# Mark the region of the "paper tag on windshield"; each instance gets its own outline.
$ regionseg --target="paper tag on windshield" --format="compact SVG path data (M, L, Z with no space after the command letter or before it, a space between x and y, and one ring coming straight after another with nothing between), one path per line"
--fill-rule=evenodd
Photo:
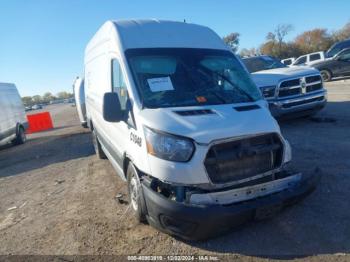
M162 77L160 78L155 78L147 79L148 84L152 92L158 92L165 91L174 90L170 77Z

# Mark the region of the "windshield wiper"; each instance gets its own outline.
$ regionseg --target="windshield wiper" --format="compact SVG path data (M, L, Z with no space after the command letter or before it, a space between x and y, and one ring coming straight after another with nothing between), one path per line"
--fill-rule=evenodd
M248 93L244 90L235 84L229 79L225 76L215 71L209 71L212 72L218 76L222 78L227 82L233 87L237 90L242 94L246 96L249 100L254 101L253 97ZM201 71L201 72L205 74L205 73Z
M198 94L198 91L203 91L208 92L213 95L224 104L228 104L229 102L214 91L210 89L201 89L193 92L194 94ZM197 84L194 80L193 77L189 72L194 71L196 71L195 70L191 68L181 61L179 61L181 65L185 68L188 75L190 79L194 85L198 85ZM201 78L206 84L208 81L208 80L201 77ZM207 76L206 73L205 75Z

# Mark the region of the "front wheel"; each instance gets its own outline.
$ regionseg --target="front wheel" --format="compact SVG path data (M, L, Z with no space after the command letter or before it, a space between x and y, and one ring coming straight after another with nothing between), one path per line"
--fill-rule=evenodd
M26 142L26 136L24 128L21 125L18 129L15 140L13 142L14 145L18 145L23 144Z
M132 163L130 163L127 170L127 176L128 190L129 202L131 206L134 216L138 222L145 222L146 220L146 210L144 198L142 189L138 174L136 169Z
M332 79L332 75L330 71L326 70L321 70L321 76L324 82L327 82L331 80Z

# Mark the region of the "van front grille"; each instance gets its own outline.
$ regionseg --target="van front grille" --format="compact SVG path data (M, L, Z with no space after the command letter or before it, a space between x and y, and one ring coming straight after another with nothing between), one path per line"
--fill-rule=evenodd
M283 145L278 135L273 133L274 134L269 134L251 137L213 145L208 152L204 163L209 177L212 182L218 184L227 183L237 181L270 171L281 166L283 153Z

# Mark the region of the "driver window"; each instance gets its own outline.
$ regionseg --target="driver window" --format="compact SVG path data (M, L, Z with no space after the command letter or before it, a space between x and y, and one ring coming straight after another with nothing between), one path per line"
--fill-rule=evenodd
M124 110L126 109L127 99L127 89L124 80L123 74L119 63L117 59L113 59L112 62L112 91L118 94L118 95L122 110Z

